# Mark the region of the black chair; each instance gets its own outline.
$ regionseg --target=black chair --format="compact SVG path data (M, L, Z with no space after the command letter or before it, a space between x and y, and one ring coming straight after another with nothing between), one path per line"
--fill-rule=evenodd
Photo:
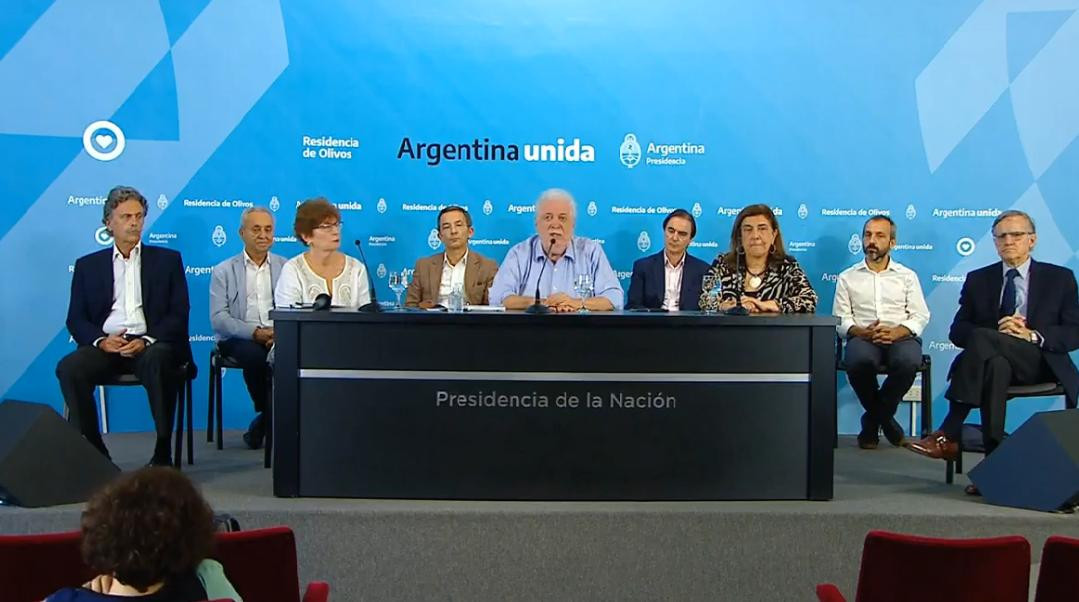
M916 404L920 404L922 409L920 422L921 426L921 436L925 436L932 431L932 403L933 399L932 390L932 359L930 355L923 354L917 371L921 374L921 399L917 402L910 402L910 414L911 436L917 435L915 428L915 410ZM843 360L843 339L837 337L836 350L836 369L840 372L846 372L846 366ZM837 425L834 446L838 447L838 408L835 416ZM877 374L886 374L884 367Z
M183 383L177 389L177 395L175 413L176 420L174 465L177 469L181 468L182 460L184 425L186 412L187 426L187 450L188 464L193 465L193 443L192 382L197 376L197 366L192 362L186 362L177 367L175 378L177 382ZM107 404L106 387L115 386L140 386L141 382L135 374L128 373L118 375L111 379L98 385L100 413L102 422L102 433L108 433Z
M1063 387L1059 382L1045 382L1032 385L1020 385L1007 387L1007 401L1015 398L1056 396L1065 394ZM946 460L946 483L951 485L954 481L954 474L963 472L963 454L962 435L958 441L958 453L956 461Z
M223 368L240 368L238 362L233 358L222 353L216 345L210 352L210 364L208 406L207 443L215 440L214 429L216 413L216 441L217 449L223 449L222 390ZM273 383L272 372L272 365L267 375L268 383L267 389L269 397L264 415L266 430L264 442L264 466L270 469L273 439L272 406L273 395L272 390Z
M239 363L232 357L222 353L216 344L210 352L209 370L208 416L206 434L207 442L215 442L214 428L216 423L216 446L218 450L223 449L222 402L223 404L222 385L223 369L228 368L240 368Z

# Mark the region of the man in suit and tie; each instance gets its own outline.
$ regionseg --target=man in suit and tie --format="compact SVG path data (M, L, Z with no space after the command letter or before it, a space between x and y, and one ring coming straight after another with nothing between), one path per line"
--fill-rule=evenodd
M269 395L267 354L274 342L273 323L268 314L274 307L273 293L286 258L269 252L274 242L274 218L270 211L262 207L253 207L243 211L239 233L244 243L244 251L214 266L210 289L210 319L222 354L235 360L241 367L247 389L253 402L256 414L242 438L249 448L254 449L261 447L265 432L264 413Z
M498 269L496 263L469 248L469 241L474 234L471 217L467 210L458 206L449 206L442 209L437 216L438 236L445 248L444 252L425 257L416 261L412 280L408 287L406 297L406 307L430 308L439 305L448 308L450 295L455 287L460 287L464 295L464 304L485 305L489 303L488 290Z
M994 222L992 232L1001 261L968 273L962 289L958 309L950 329L949 339L963 350L952 364L949 375L950 385L944 396L950 401L950 409L939 430L909 446L912 451L936 459L955 459L962 425L972 408L980 408L986 454L991 453L1000 443L1004 435L1007 386L1059 381L1065 390L1067 406L1074 407L1079 389L1079 373L1067 353L1079 349L1079 301L1075 276L1069 268L1033 260L1030 255L1037 241L1035 226L1028 214L1011 209L999 215ZM968 493L977 494L977 490L970 485Z
M171 465L170 439L176 404L175 372L178 366L191 358L188 336L189 303L187 286L181 255L175 251L141 244L141 238L148 202L138 191L130 187L118 186L110 191L104 207L103 223L114 240L112 247L79 258L75 264L66 326L79 347L59 362L56 372L71 422L79 428L83 436L108 458L108 452L100 434L93 392L95 386L119 374L134 373L147 392L157 437L150 465Z
M637 260L634 264L625 309L663 309L669 311L698 311L703 277L709 270L709 264L687 253L687 249L696 234L695 218L684 209L675 209L664 220L664 249L660 252Z

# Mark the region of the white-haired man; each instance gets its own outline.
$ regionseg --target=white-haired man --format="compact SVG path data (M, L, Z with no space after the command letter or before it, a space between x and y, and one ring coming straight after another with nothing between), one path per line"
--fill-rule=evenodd
M246 386L253 402L256 414L243 438L248 447L255 449L261 446L265 431L263 412L268 401L268 373L267 354L274 341L273 324L268 312L274 308L273 292L286 259L269 251L274 241L274 221L272 213L262 207L253 207L243 211L239 233L244 243L244 250L215 266L213 270L210 289L210 317L220 350L225 355L236 360L242 369Z
M490 302L511 309L524 309L533 304L538 287L541 302L553 311L562 312L577 311L583 307L593 311L607 311L622 307L624 292L600 244L594 240L574 235L576 216L576 204L570 192L560 189L549 189L541 194L536 203L536 234L521 242L510 249L496 274L489 293ZM584 299L575 296L575 282L580 275L591 276L594 296Z

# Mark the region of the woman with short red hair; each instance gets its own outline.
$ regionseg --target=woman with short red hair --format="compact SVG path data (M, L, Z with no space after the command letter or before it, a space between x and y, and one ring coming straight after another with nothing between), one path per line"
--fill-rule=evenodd
M342 225L339 210L325 198L320 197L303 202L297 209L294 225L295 235L309 250L291 259L283 266L274 294L275 306L285 308L298 304L311 304L319 294L329 294L333 306L356 308L369 303L371 299L366 268L360 261L339 251Z

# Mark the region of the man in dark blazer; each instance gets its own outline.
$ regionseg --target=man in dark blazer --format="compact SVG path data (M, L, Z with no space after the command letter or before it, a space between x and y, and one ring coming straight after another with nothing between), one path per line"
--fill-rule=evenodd
M695 218L685 210L676 208L664 220L664 249L660 252L637 260L634 264L625 309L664 309L670 311L698 311L703 276L707 273L710 264L689 254L686 250L696 234Z
M118 374L135 373L146 390L156 428L157 439L150 465L171 465L170 440L176 402L175 368L192 357L188 337L189 299L181 255L174 250L141 245L141 237L148 201L131 187L116 187L110 191L105 204L103 222L115 241L112 247L79 258L75 264L66 326L79 347L59 362L56 372L72 424L77 425L84 437L108 457L99 429L93 391L96 385Z
M986 454L991 453L1004 437L1006 392L1008 386L1057 381L1064 387L1067 407L1075 407L1079 386L1079 372L1067 354L1079 348L1079 298L1075 276L1069 268L1032 260L1030 254L1037 240L1034 222L1025 212L1011 210L1002 213L994 222L992 232L1001 261L968 273L962 289L958 309L950 330L949 339L963 350L952 364L949 374L950 385L944 396L950 400L950 409L939 430L909 446L912 451L934 458L953 459L957 456L962 423L973 408L980 408ZM977 490L971 486L967 493L977 494Z

